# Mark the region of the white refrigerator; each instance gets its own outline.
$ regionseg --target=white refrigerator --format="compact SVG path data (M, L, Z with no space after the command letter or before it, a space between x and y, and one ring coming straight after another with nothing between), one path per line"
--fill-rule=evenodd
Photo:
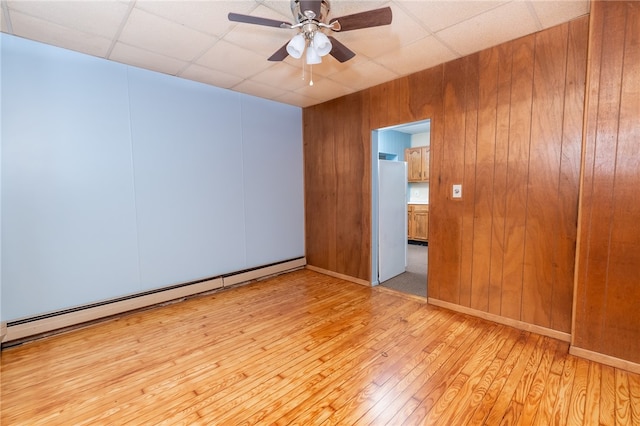
M378 160L379 192L379 238L378 261L378 281L381 283L405 272L407 263L407 163L398 161Z

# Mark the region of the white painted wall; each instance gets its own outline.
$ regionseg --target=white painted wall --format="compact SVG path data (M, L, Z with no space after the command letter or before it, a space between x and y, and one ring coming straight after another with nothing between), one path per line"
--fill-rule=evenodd
M304 233L301 109L143 70L2 34L2 86L0 182L2 186L0 211L2 247L1 258L1 320L12 320L304 256Z

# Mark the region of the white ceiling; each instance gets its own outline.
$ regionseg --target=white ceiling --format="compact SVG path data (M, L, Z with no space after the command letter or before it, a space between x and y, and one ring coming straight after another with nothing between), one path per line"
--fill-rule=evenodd
M332 0L329 18L390 6L393 13L392 25L332 34L357 54L353 59L341 64L330 56L324 58L323 63L303 70L303 61L288 57L284 62L268 62L267 58L296 34L295 30L228 22L227 13L232 12L293 22L289 0L99 0L66 1L2 0L1 28L3 32L104 58L289 104L305 107L361 90L567 21L589 12L589 0L436 0L432 1L404 0L381 1L371 0ZM312 74L314 85L308 85Z

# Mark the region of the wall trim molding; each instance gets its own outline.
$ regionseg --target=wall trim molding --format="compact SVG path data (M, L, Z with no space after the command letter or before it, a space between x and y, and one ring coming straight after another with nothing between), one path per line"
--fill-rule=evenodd
M4 343L23 339L79 325L135 310L154 306L211 291L225 288L242 283L262 279L303 267L306 263L306 258L300 258L233 274L213 278L190 284L171 287L126 298L94 304L40 316L34 316L32 321L28 318L6 323L2 323L4 332L0 341Z
M571 345L568 352L572 355L603 364L616 368L622 369L635 374L640 374L640 364L629 361L619 358L585 349Z
M365 280L353 277L335 272L314 266L310 265L306 265L306 269L308 269L320 273L345 280L368 287L370 287L373 285L371 283Z
M0 322L0 341L1 343L4 339L4 337L7 333L7 324L4 320L3 322Z
M448 302L432 298L428 298L428 303L440 307L462 313L467 314L498 323L516 328L522 330L536 333L545 336L561 340L569 343L571 339L571 335L567 333L513 319L490 313L482 311Z
M286 261L256 269L240 272L222 277L223 285L226 288L231 286L249 281L265 279L275 275L295 269L304 267L306 264L306 258L302 257L297 259Z

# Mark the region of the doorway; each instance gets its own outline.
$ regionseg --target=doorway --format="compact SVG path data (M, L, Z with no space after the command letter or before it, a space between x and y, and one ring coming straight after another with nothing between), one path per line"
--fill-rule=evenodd
M418 121L375 130L372 135L372 189L372 268L373 284L382 286L406 293L427 298L428 240L429 166L430 134L431 120ZM384 208L389 208L388 203L397 202L398 196L390 197L379 191L388 185L381 181L385 175L380 170L380 165L389 161L401 162L407 165L407 175L403 187L397 190L404 192L400 197L404 210L404 223L402 227L392 226L393 232L402 232L402 248L392 248L384 241L389 239L385 234L390 228L380 220L385 220ZM390 269L385 263L390 250L397 250L395 258L401 257L405 261L402 268L390 278L386 272ZM415 167L422 167L426 169L416 172ZM420 155L427 155L426 159Z

